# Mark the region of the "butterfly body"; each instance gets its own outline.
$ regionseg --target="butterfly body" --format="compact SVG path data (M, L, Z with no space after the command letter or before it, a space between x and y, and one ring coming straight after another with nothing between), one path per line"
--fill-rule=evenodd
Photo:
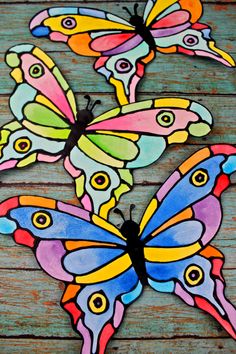
M142 285L146 285L147 283L147 277L145 264L144 249L144 244L140 237L139 238L140 228L138 224L132 220L128 220L123 223L123 224L120 229L121 234L125 237L126 241L126 250L132 262L134 268L139 277L140 281Z
M150 202L139 225L131 220L125 221L120 229L94 214L81 208L51 199L29 196L14 197L0 203L0 232L7 235L12 235L16 243L28 246L32 249L41 268L51 276L65 282L65 290L61 300L61 306L70 314L73 328L84 337L82 353L104 354L109 339L116 332L122 321L127 307L141 295L144 285L148 285L158 292L175 294L189 306L199 308L212 315L235 340L236 338L236 309L225 296L225 282L222 272L224 257L222 253L210 244L220 228L222 216L221 194L230 186L230 175L236 171L236 147L228 145L213 145L200 150L183 162L161 187Z
M135 31L148 45L150 49L151 50L155 51L156 50L156 46L155 41L152 35L150 30L146 25L144 20L143 17L138 15L137 12L138 4L135 4L134 7L134 12L135 14L131 16L129 22L135 27Z
M134 4L134 15L126 8L124 8L130 15L129 21L107 12L88 8L72 7L68 8L64 7L49 8L34 16L30 23L30 30L35 37L47 37L51 40L66 43L72 51L79 55L92 56L97 58L93 68L105 77L108 82L115 87L117 99L120 104L125 104L136 101L137 86L144 75L146 65L153 60L158 52L164 54L179 53L191 56L199 56L211 58L227 66L235 66L235 62L230 55L217 48L211 34L211 28L207 25L198 22L203 12L200 0L189 1L177 0L170 1L160 0L148 0L145 7L143 16L138 15L137 10L138 4Z
M153 99L117 107L94 118L92 111L97 101L91 106L90 98L86 96L88 103L85 109L78 110L73 92L56 65L48 55L38 48L32 45L23 44L12 48L6 53L6 62L12 68L11 75L16 82L16 88L10 99L10 107L16 119L2 127L0 133L0 170L23 167L38 162L53 163L63 158L65 168L75 181L77 195L84 207L88 210L92 210L106 218L110 209L115 206L121 195L132 189L133 181L131 169L147 166L156 161L170 144L185 142L189 135L196 136L204 136L210 132L212 125L212 116L206 108L196 102L180 98L167 98ZM148 148L151 144L153 149Z
M93 121L94 117L93 113L92 112L92 108L88 110L89 103L88 101L88 105L86 109L80 110L78 111L77 118L73 124L71 126L71 130L67 140L65 144L64 150L62 153L61 158L64 158L70 155L70 153L75 146L76 146L78 141L83 134L85 134L86 129L89 124Z

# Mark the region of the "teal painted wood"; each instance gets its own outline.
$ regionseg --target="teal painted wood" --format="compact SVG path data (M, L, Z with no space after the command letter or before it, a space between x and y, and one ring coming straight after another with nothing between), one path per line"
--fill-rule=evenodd
M230 69L220 65L215 62L211 62L207 59L187 57L183 55L172 54L168 56L159 54L157 58L147 67L145 79L138 87L138 93L147 93L152 92L152 96L156 97L161 93L168 94L172 92L182 94L211 94L230 95L236 93L236 80L235 76ZM80 57L70 52L49 53L61 69L65 67L64 73L74 92L86 93L89 92L94 94L101 93L112 92L113 88L106 84L104 78L92 70L92 66L94 62L93 58ZM9 71L3 59L3 54L0 64L0 72L1 78L0 87L2 94L10 94L14 87L13 79L9 79ZM14 41L9 41L8 48L14 44ZM41 47L46 50L46 40ZM51 42L51 49L56 47Z
M0 318L2 326L1 335L8 337L23 335L41 337L80 338L71 328L69 315L59 308L58 301L62 297L63 285L52 279L41 271L15 270L0 270L1 288L5 289L1 297L1 302L5 303L2 309ZM168 338L192 336L199 337L224 338L228 336L218 323L208 315L188 306L174 296L156 292L146 287L141 297L133 304L128 309L124 321L116 335L117 338L136 339L134 338L164 339ZM236 274L234 270L230 269L224 271L225 278L229 285L227 289L227 294L235 303L236 299Z
M192 139L184 146L171 147L158 163L146 169L135 172L135 187L132 193L124 196L119 206L124 212L128 212L130 200L137 205L134 216L135 220L139 220L146 205L159 186L178 165L192 153L205 144L222 142L236 143L236 72L207 60L174 55L170 56L158 55L157 59L148 67L146 78L139 88L139 99L153 98L160 96L181 95L192 98L206 105L211 111L215 119L215 125L212 134L203 139ZM61 352L78 353L81 341L71 328L69 317L58 305L64 285L43 274L39 269L31 251L14 243L10 237L0 236L0 353L48 353L53 354ZM108 347L108 353L184 353L235 352L235 344L213 319L199 311L187 306L173 296L166 296L147 289L138 302L129 308L125 321L115 339ZM14 87L14 82L9 76L9 69L4 62L4 53L10 46L23 42L31 42L48 51L62 69L76 94L81 109L84 103L83 94L90 93L95 98L101 98L104 104L97 109L97 114L116 106L112 91L103 78L91 70L94 59L75 56L63 45L33 38L29 33L27 25L31 17L38 11L46 7L65 4L64 1L53 1L21 0L0 1L0 34L1 38L0 59L0 126L13 118L8 109L7 100ZM11 196L21 194L31 194L47 196L78 204L74 192L72 181L60 163L50 166L43 164L18 171L9 171L0 175L0 201ZM224 274L228 283L227 294L236 304L236 265L235 261L236 233L235 206L236 175L233 180L235 184L223 195L224 217L222 228L213 244L224 252L226 259ZM213 26L213 35L219 47L229 51L236 59L236 1L206 0L203 21ZM97 7L128 17L121 8L128 3L132 8L134 2L97 1L80 1L66 2L67 5ZM113 213L110 219L117 225L122 222Z
M229 339L191 339L184 339L144 340L138 338L132 341L128 340L115 340L110 343L108 347L108 354L128 354L145 353L152 354L156 353L161 354L172 353L177 354L181 354L184 352L194 354L201 354L212 353L216 354L225 353L229 354L231 353L235 353L235 343ZM8 340L7 348L4 341L0 339L1 353L4 354L17 354L20 352L24 352L24 354L49 354L53 353L55 354L64 353L71 354L78 353L78 348L80 345L80 340L62 340L58 341L58 339L12 339Z
M150 353L148 354L156 353L163 354L170 353L181 354L184 352L195 354L201 354L212 353L216 354L223 353L235 353L234 347L234 343L227 339L221 339L217 340L207 339L202 340L196 339L190 339L160 340L148 340L144 341L141 339L136 339L135 341L119 340L113 340L108 347L109 354L120 353L127 353L131 354L140 353ZM50 340L14 339L9 341L9 346L5 348L4 342L0 340L2 354L14 354L22 351L26 354L34 354L42 353L46 354L66 352L68 354L73 354L78 352L78 340L62 340L58 343L57 339Z

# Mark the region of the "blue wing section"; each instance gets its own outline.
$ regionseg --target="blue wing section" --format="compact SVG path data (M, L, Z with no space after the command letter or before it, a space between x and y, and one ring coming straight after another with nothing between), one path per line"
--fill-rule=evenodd
M72 252L66 256L63 262L65 267L70 273L78 275L83 275L96 270L102 267L111 262L120 256L125 252L120 249L104 247L88 247L90 248L85 248Z
M10 214L10 218L18 224L21 228L29 230L34 236L43 239L77 240L108 242L120 245L125 245L124 241L115 235L95 225L89 221L83 219L75 216L70 215L66 213L50 209L45 208L31 207L21 207L11 210ZM40 229L34 226L33 221L33 216L38 212L46 212L51 219L51 225L44 229Z
M179 181L170 191L164 199L157 210L151 218L148 223L144 229L142 234L141 239L144 239L156 229L162 225L165 222L188 207L205 197L211 192L215 185L216 180L219 174L222 173L221 165L225 158L223 155L220 155L209 158L203 162L199 164L182 178ZM190 178L196 170L200 170L198 169L206 170L208 174L209 178L207 183L203 186L199 187L194 185L190 183Z
M122 321L127 304L122 299L128 297L130 293L133 302L140 294L142 286L141 286L137 275L133 268L131 268L119 276L109 281L87 286L81 290L76 300L78 307L83 314L82 321L83 325L79 327L82 335L87 333L84 329L85 328L90 335L91 347L86 347L87 353L98 353L99 344L103 342L104 340L102 332L106 324L110 323L115 330L117 329ZM91 307L91 299L97 298L104 302L104 310L99 313L95 313ZM86 342L89 343L88 338L86 338Z
M184 221L167 229L156 236L158 237L154 237L146 243L146 246L153 247L175 247L188 245L198 241L203 233L203 226L200 221L191 220L189 221Z

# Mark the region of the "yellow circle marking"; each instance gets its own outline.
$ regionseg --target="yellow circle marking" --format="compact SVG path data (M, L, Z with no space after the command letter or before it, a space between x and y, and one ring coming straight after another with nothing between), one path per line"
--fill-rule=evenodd
M205 185L208 182L209 178L208 174L206 170L198 169L200 170L195 171L191 177L191 181L193 184L194 185L198 187L201 186Z
M189 286L194 286L199 285L199 283L203 281L204 275L203 271L199 266L195 265L190 265L186 270L184 275L185 279L185 280ZM191 275L192 272L192 277Z
M106 172L99 172L95 174L91 177L91 179L90 183L93 188L99 190L104 190L108 188L110 184L110 179Z
M103 294L99 293L95 293L90 297L88 305L89 307L89 308L93 313L98 314L105 312L107 310L107 306L108 302L106 297Z
M28 138L20 138L15 141L14 146L15 151L17 151L19 153L26 153L31 149L32 143Z
M162 126L165 127L169 127L173 124L175 120L175 116L173 112L167 111L162 111L158 113L156 118L158 123Z
M51 226L52 224L52 218L50 214L44 211L40 211L33 214L32 222L35 227L39 229L45 229Z

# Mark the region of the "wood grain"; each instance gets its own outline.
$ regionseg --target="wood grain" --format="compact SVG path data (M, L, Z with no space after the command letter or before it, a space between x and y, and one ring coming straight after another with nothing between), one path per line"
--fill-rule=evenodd
M227 338L213 339L199 339L191 338L177 339L145 340L138 338L134 340L126 340L124 339L114 340L109 344L107 353L110 354L120 353L125 354L133 354L137 353L144 354L152 354L156 353L163 354L170 353L181 354L185 352L193 354L206 354L235 353L235 345L233 341ZM60 340L56 339L32 339L27 337L22 339L17 338L8 340L8 345L6 346L6 341L0 338L1 352L3 354L15 354L20 352L24 352L24 354L38 354L39 352L42 354L60 353L65 352L68 354L78 353L80 346L80 340L72 339L64 339Z
M189 139L187 144L170 147L158 162L146 169L135 171L135 187L131 193L122 197L119 207L127 216L131 199L136 205L134 220L138 221L151 197L174 169L191 154L206 144L225 143L236 144L236 71L228 69L213 61L176 55L167 56L159 54L155 60L148 66L145 78L138 89L138 100L167 96L179 96L193 99L205 105L212 113L215 121L212 133L203 139ZM58 305L64 285L50 278L40 270L30 250L15 244L11 237L0 235L0 352L4 354L25 353L78 353L81 343L78 335L71 329L69 317ZM213 319L200 311L190 308L174 296L157 293L146 288L141 298L129 308L123 325L108 347L108 353L170 353L181 354L185 352L192 353L235 353L235 343ZM75 93L80 108L84 107L84 94L90 93L94 99L100 98L104 104L97 108L96 115L116 106L112 88L106 84L104 78L91 70L95 59L75 56L65 45L31 37L27 24L35 13L47 7L65 5L64 1L15 0L11 1L0 0L0 34L1 38L0 55L0 126L13 119L8 107L9 96L14 88L14 82L9 76L9 69L4 62L4 53L9 47L21 43L34 43L49 52L63 72ZM74 192L73 182L60 163L51 165L41 164L17 171L9 171L0 174L0 201L12 196L22 194L40 195L58 199L78 205ZM236 265L235 261L236 239L236 221L235 217L236 199L236 175L232 185L222 197L224 217L221 229L212 244L224 252L226 260L223 272L228 284L226 293L232 302L236 303ZM204 16L202 21L212 25L214 38L219 47L229 52L236 58L236 0L204 0ZM97 1L69 1L66 5L94 7L104 9L128 18L122 6L128 6L132 9L135 1ZM122 221L112 212L109 219L119 227ZM146 1L140 1L141 9Z

